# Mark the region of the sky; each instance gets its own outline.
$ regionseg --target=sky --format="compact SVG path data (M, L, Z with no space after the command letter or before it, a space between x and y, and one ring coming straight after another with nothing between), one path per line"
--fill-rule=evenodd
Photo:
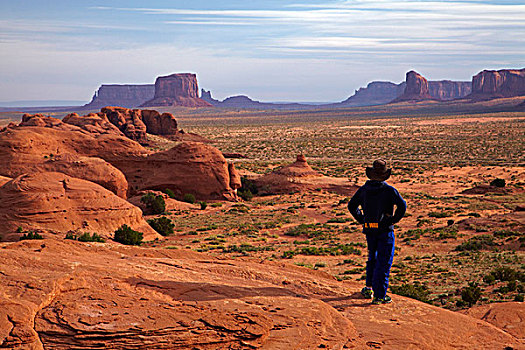
M212 0L115 1L67 0L0 0L0 101L33 100L74 100L89 101L100 84L153 84L156 77L173 73L192 72L197 74L199 86L212 91L213 97L221 99L233 95L244 94L261 101L341 101L353 94L355 90L374 80L402 82L408 70L415 70L430 80L468 80L482 69L525 68L525 1L426 1L350 0L346 1L278 0Z

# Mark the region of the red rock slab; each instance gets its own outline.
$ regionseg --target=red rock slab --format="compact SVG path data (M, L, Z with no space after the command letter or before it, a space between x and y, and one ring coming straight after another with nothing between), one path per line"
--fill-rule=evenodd
M161 238L143 219L141 210L108 190L92 182L71 177L61 173L53 172L44 172L25 175L21 175L0 187L0 232L12 233L19 227L25 230L49 230L57 232L77 231L94 232L106 237L111 237L116 229L125 224L136 230L143 232L145 240L152 240L156 238ZM15 234L3 239L15 238L21 234Z
M525 303L521 302L507 302L503 303L495 303L475 306L465 311L465 314L470 316L487 322L520 339L525 342L525 329L524 325L525 315Z

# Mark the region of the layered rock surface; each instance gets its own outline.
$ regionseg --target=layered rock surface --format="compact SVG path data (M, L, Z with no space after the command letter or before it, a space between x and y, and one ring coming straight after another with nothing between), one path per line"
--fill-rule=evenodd
M129 108L137 107L154 97L155 87L153 84L137 85L101 85L94 95L90 103L83 106L83 109L99 109L108 106L119 106Z
M340 103L349 106L364 106L385 104L390 102L402 94L405 88L405 83L396 84L391 82L375 81L370 83L365 87L363 87L355 91L355 93L346 100Z
M256 349L366 349L373 348L396 349L488 349L519 348L524 345L518 338L489 323L402 297L394 296L394 304L371 307L369 300L361 299L358 292L360 285L348 281L340 282L321 272L282 263L216 259L187 250L145 249L112 244L86 243L47 239L43 241L25 241L14 243L1 243L0 256L0 347L15 349L103 349Z
M58 232L66 232L70 230L82 230L88 232L95 232L110 237L116 229L125 224L144 233L145 240L150 240L161 237L143 219L141 210L104 188L94 183L55 172L39 172L19 176L0 187L0 233L12 232L19 227L28 230L46 230Z
M462 98L466 96L471 93L472 89L472 83L469 81L457 81L444 80L440 81L428 81L428 87L430 96L435 99L444 100L450 100Z
M488 99L521 96L525 95L525 68L518 70L510 70L508 69L495 71L493 70L485 70L479 73L472 78L472 92L469 98L476 99Z
M428 100L433 98L429 92L429 85L427 80L422 76L418 73L414 71L411 71L406 74L406 86L403 94L399 96L391 102L413 101Z
M147 101L142 105L143 107L158 106L173 106L196 107L206 107L212 105L198 97L199 90L196 75L189 73L180 73L167 76L162 76L157 78L155 84L155 93L153 99Z

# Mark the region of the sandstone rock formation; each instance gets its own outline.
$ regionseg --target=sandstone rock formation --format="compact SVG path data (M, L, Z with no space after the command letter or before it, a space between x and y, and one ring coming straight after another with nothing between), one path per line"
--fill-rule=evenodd
M525 68L518 70L500 70L496 71L490 70L485 70L479 73L472 78L472 92L468 97L472 99L479 100L508 97L522 96L525 95Z
M52 172L40 172L31 174L19 176L0 187L0 233L12 233L19 227L28 230L48 230L62 232L73 230L80 230L88 232L95 232L110 237L117 228L124 224L144 233L145 240L150 240L161 237L144 221L141 210L102 187L89 181L71 177L62 173ZM4 235L3 239L10 239Z
M525 341L525 329L522 323L525 318L525 303L521 302L506 302L502 303L495 303L475 306L465 311L465 314L478 319L488 322L521 340Z
M223 199L236 200L235 189L239 187L239 183L234 166L229 165L219 150L214 147L202 143L192 142L182 142L167 151L151 154L145 157L130 157L116 160L112 163L123 172L128 180L132 194L144 190L162 190L169 189L173 191L178 198L182 199L185 194L192 194L198 199Z
M472 89L472 85L470 81L457 81L444 80L440 81L428 81L428 87L430 96L434 99L443 100L450 100L462 98L466 96L471 93Z
M430 94L429 91L428 81L422 76L418 73L414 71L409 71L406 75L406 86L403 94L398 97L392 101L393 103L407 101L414 101L429 100L433 98Z
M396 349L485 349L522 348L523 341L489 323L403 297L394 296L394 304L370 307L370 301L359 297L360 284L349 281L341 282L322 272L278 262L216 259L184 249L164 249L128 247L111 243L93 244L52 239L1 244L0 255L0 347L15 349L98 349L269 349L368 349L373 348Z
M99 109L108 106L119 106L129 108L137 107L154 97L155 87L153 84L147 84L143 85L101 85L94 95L90 103L83 106L83 109Z
M128 109L120 107L106 107L101 109L101 114L102 114L125 135L129 138L140 143L147 143L147 128L142 119L141 110L135 109Z
M167 76L162 76L157 78L155 84L155 91L154 98L142 104L143 107L158 106L173 106L196 107L204 107L211 106L211 104L199 98L198 93L198 85L196 75L189 73L182 73L180 74L174 74Z
M216 99L213 98L211 92L204 89L201 89L201 99L209 103L214 106L216 106L220 105L220 101Z
M283 110L304 109L308 109L315 108L315 105L310 105L295 103L270 103L262 102L254 100L247 96L243 95L230 96L222 101L213 98L210 91L203 90L202 88L201 93L201 99L207 102L216 107L228 108L245 109L272 109Z
M401 97L404 93L407 86L406 82L396 84L391 82L375 81L368 84L367 87L356 90L354 94L346 100L337 105L341 107L362 106L379 105L389 103ZM441 81L428 81L428 95L426 94L419 96L420 92L416 84L424 84L422 76L414 72L409 72L411 81L413 86L409 89L413 90L410 95L403 97L403 101L407 96L408 100L432 99L445 101L462 98L471 93L471 82L443 80Z
M270 173L253 179L259 190L259 194L279 194L310 191L317 188L323 189L344 195L352 195L357 190L357 186L354 186L349 183L348 179L327 177L320 174L311 168L304 155L298 155L296 161L289 165L278 168Z
M155 154L120 133L112 133L101 127L102 133L90 132L85 129L99 130L90 123L84 124L84 129L75 125L68 124L54 118L33 116L19 126L7 128L0 132L0 176L14 177L32 171L44 170L63 171L70 175L95 182L125 198L123 186L126 178L129 185L128 190L131 194L147 189L160 189L171 188L181 197L187 193L192 193L201 199L236 199L235 190L239 185L234 173L230 174L229 166L221 152L214 147L194 142L183 142L170 150ZM48 126L24 126L28 123ZM104 159L88 159L83 157L92 157ZM125 175L124 180L118 169Z
M389 103L403 93L406 85L405 83L396 84L391 82L375 81L370 83L365 87L363 87L355 91L354 95L351 96L346 100L340 103L343 105L348 106L360 106L379 105Z

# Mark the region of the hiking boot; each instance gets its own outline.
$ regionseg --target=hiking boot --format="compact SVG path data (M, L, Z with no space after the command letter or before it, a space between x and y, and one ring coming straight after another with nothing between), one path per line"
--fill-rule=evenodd
M372 288L368 287L364 287L360 292L362 296L366 299L372 299L372 297L373 293Z
M387 304L392 303L392 300L390 296L387 295L383 298L374 298L372 302L372 304L378 305L381 304Z

